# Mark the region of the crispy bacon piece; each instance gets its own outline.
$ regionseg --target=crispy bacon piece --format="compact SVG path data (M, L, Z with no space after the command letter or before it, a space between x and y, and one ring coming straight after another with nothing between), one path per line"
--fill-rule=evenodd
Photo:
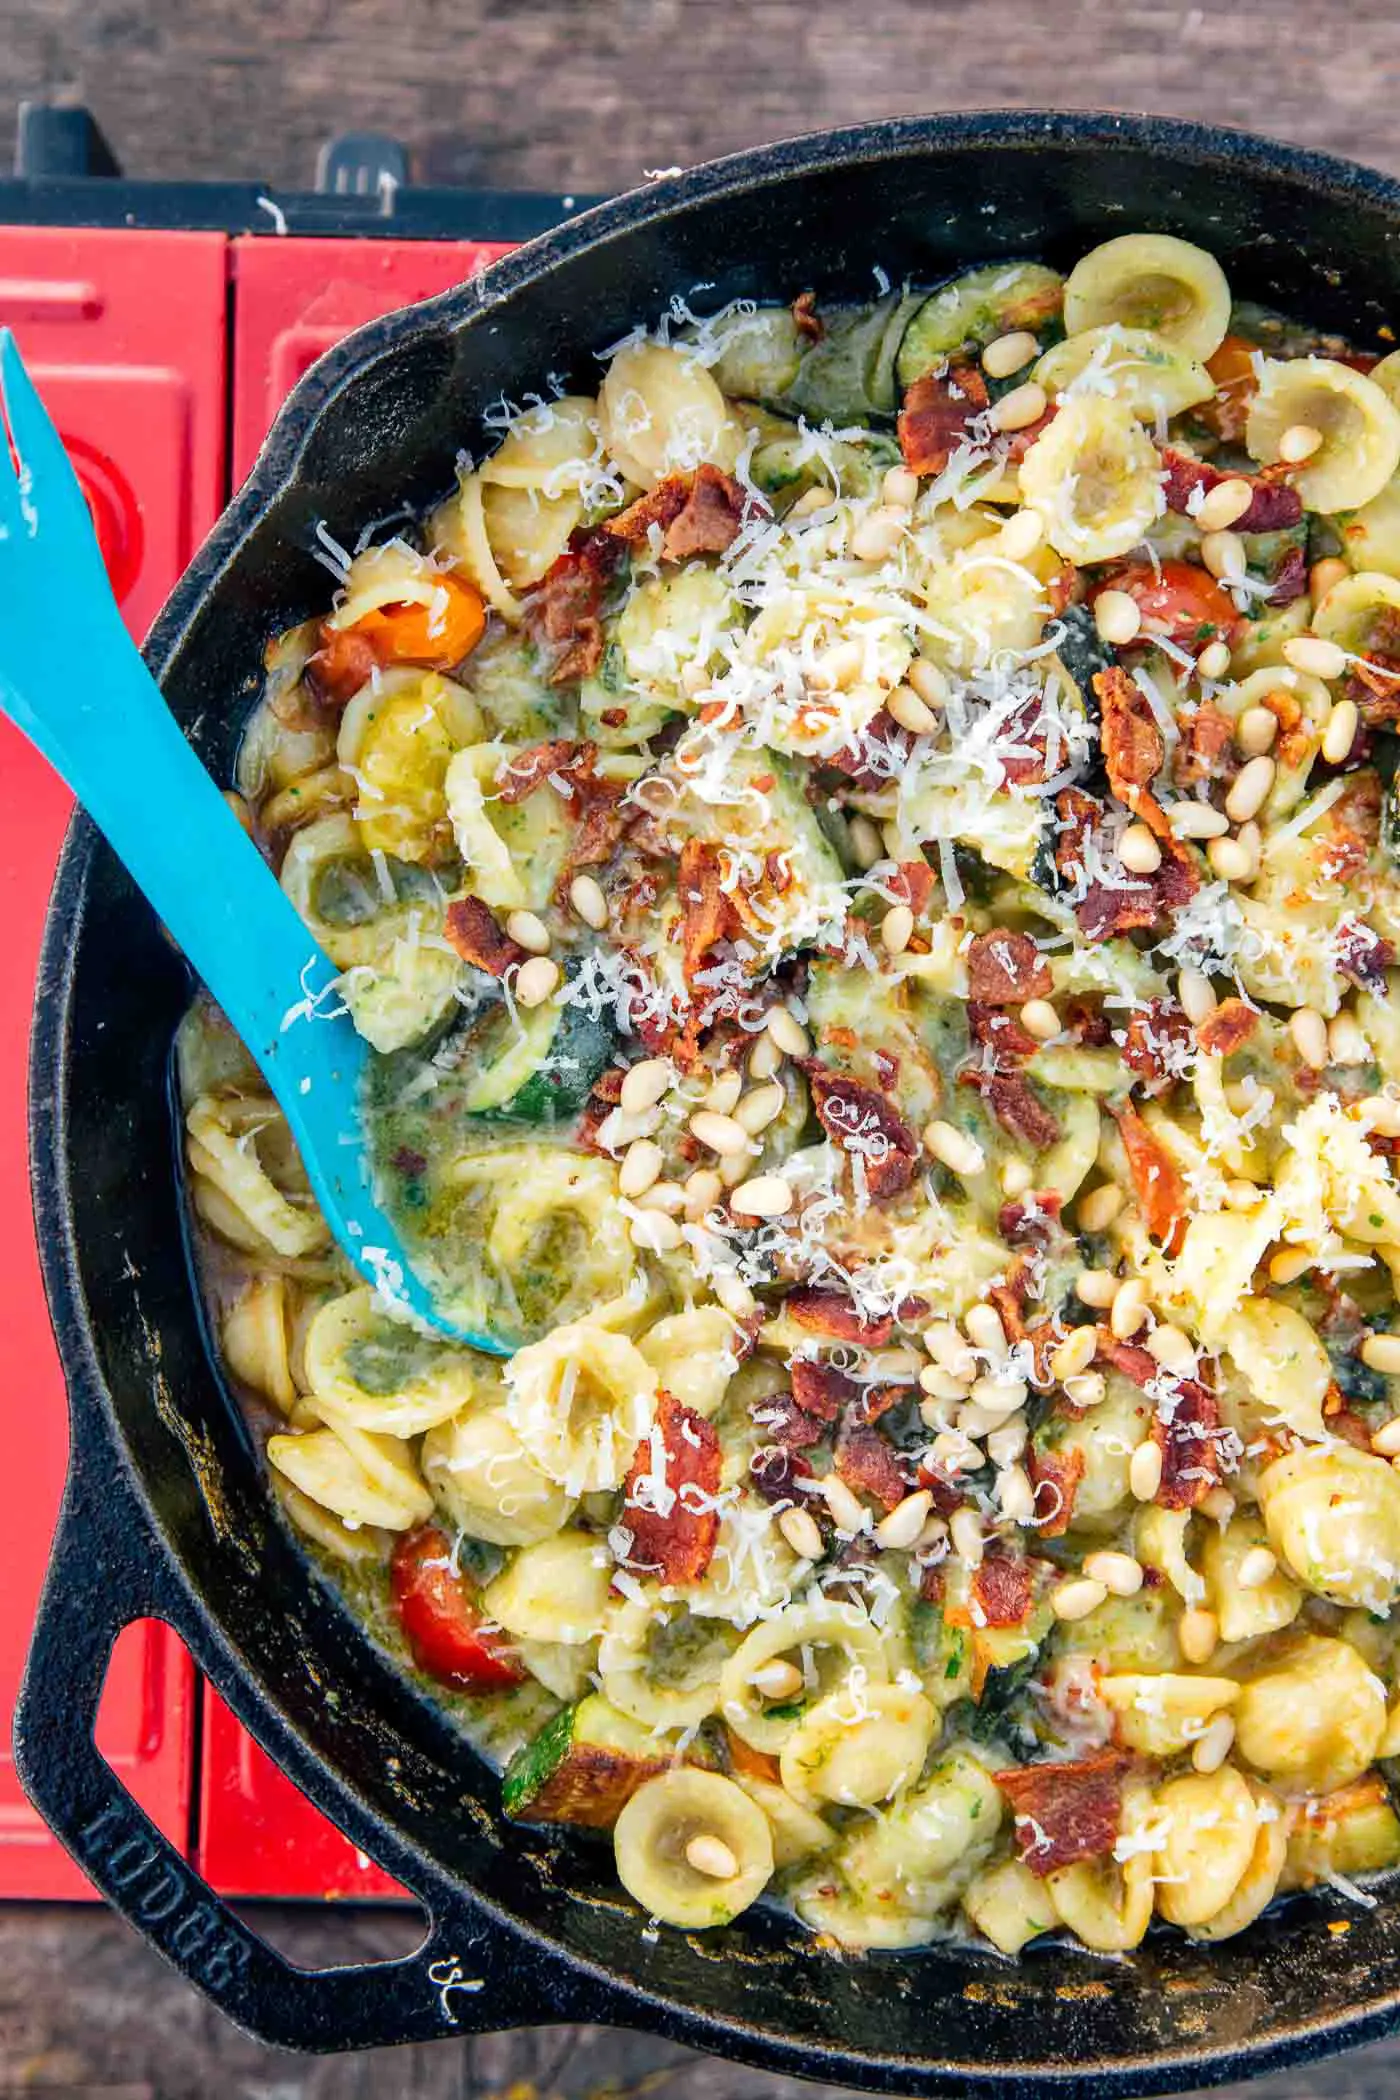
M1359 920L1349 918L1338 923L1333 936L1338 969L1351 983L1382 996L1387 990L1386 971L1395 964L1395 946Z
M1077 1445L1064 1454L1054 1449L1040 1449L1033 1443L1027 1453L1027 1470L1035 1492L1036 1525L1041 1537L1061 1536L1072 1522L1078 1485L1085 1471L1085 1453ZM1050 1490L1044 1496L1041 1492L1042 1486Z
M789 1292L784 1301L784 1310L805 1330L840 1340L855 1341L874 1348L884 1347L892 1337L895 1322L892 1314L867 1319L842 1291L816 1286L798 1286ZM900 1310L902 1318L917 1319L925 1309L922 1301L911 1296L903 1301Z
M659 1569L664 1582L685 1584L700 1581L713 1555L718 1529L718 1513L712 1505L722 1478L719 1436L711 1423L663 1389L660 1393L654 1431L639 1442L625 1482L622 1524L633 1534L627 1561L636 1568ZM664 1484L658 1494L656 1474L662 1472ZM664 1458L654 1448L659 1436Z
M682 935L685 977L688 985L706 965L717 942L734 936L741 926L731 897L721 887L722 865L717 847L691 836L683 845L678 868L678 891L682 908Z
M1206 362L1206 368L1216 385L1215 397L1196 406L1192 413L1225 443L1235 444L1244 437L1248 413L1258 386L1254 362L1257 346L1244 337L1228 333L1218 348Z
M837 1367L798 1358L791 1365L792 1396L799 1407L822 1423L834 1422L843 1409L860 1398L861 1387Z
M1308 563L1305 549L1295 545L1287 548L1272 577L1272 586L1267 599L1268 604L1281 607L1293 603L1308 592Z
M768 1396L751 1410L752 1418L759 1432L767 1442L786 1451L803 1451L823 1441L827 1433L827 1425L815 1415L802 1408L794 1393Z
M326 630L323 625L321 646L311 655L306 664L306 683L326 708L344 706L370 679L381 663L381 657L369 636L351 629Z
M498 784L499 799L508 804L519 803L546 783L566 797L576 827L558 887L564 893L575 872L584 867L600 865L610 859L625 829L620 784L597 777L598 747L592 741L548 740L518 753L504 770Z
M1155 1499L1160 1506L1174 1510L1195 1508L1219 1481L1220 1461L1217 1438L1221 1418L1217 1398L1209 1388L1195 1379L1169 1379L1170 1398L1158 1398L1150 1432L1163 1457L1162 1478ZM1097 1360L1112 1365L1143 1390L1163 1391L1163 1368L1143 1348L1116 1340L1105 1327L1099 1326Z
M1178 1252L1185 1229L1188 1207L1184 1182L1174 1162L1134 1108L1126 1102L1113 1110L1124 1144L1134 1189L1149 1232L1171 1255Z
M797 1483L813 1478L812 1467L800 1452L774 1442L756 1451L750 1461L749 1476L754 1489L771 1503L786 1503L804 1507L811 1503L817 1520L824 1505L818 1498L806 1496Z
M1228 474L1172 447L1164 447L1161 456L1165 470L1163 490L1168 509L1190 515L1193 492L1198 489L1205 495L1227 478L1247 480L1253 492L1252 502L1231 529L1242 534L1270 533L1292 527L1302 521L1303 507L1298 490L1283 482L1250 475Z
M837 1145L863 1162L867 1188L876 1200L885 1200L907 1189L914 1177L920 1152L919 1141L886 1094L833 1073L816 1058L802 1063L811 1087L815 1112L825 1131Z
M601 663L604 648L600 616L604 600L624 551L621 543L599 528L575 533L567 550L555 561L525 602L525 620L538 638L560 650L551 672L551 684L562 684L590 675Z
M1122 668L1116 665L1093 676L1092 684L1100 705L1102 747L1111 791L1159 835L1167 828L1165 819L1147 788L1165 764L1165 739L1144 693Z
M575 1142L584 1149L610 1158L596 1142L599 1129L608 1116L619 1104L625 1072L622 1067L612 1067L600 1074L594 1084L584 1108Z
M1094 880L1075 906L1076 922L1087 939L1097 942L1134 929L1151 927L1186 904L1199 888L1199 877L1188 849L1172 836L1161 837L1163 855L1160 867L1150 876L1132 876L1130 887L1120 889ZM1105 811L1092 797L1072 787L1062 791L1055 801L1061 828L1055 849L1057 871L1064 882L1078 881L1087 865L1087 842L1098 835Z
M1195 711L1180 718L1181 738L1173 762L1173 776L1178 788L1191 789L1203 781L1222 779L1234 766L1234 721L1211 702L1203 700Z
M1053 1236L1060 1222L1063 1198L1057 1190L1044 1190L1011 1200L1003 1205L998 1214L998 1235L1011 1246L1044 1247Z
M997 1120L1008 1133L1041 1151L1057 1142L1061 1133L1057 1119L1039 1098L1027 1077L1020 1071L983 1072L975 1068L967 1068L960 1075L962 1082L974 1086L987 1102Z
M834 1464L842 1480L856 1492L870 1495L888 1510L896 1506L909 1491L909 1483L892 1446L875 1427L849 1415L841 1426L834 1449Z
M792 319L799 333L812 342L821 341L825 334L825 327L816 311L816 295L814 291L807 290L798 295L791 305Z
M512 805L524 800L552 775L566 778L585 758L596 759L596 746L566 739L553 739L522 750L502 769L494 791L501 802Z
M917 918L926 910L934 889L936 880L934 872L925 860L899 863L886 885L891 895L910 906Z
M630 546L645 543L654 525L663 532L660 554L663 561L680 562L699 554L722 553L733 543L741 528L746 498L742 485L711 463L703 463L693 471L669 474L617 516L605 521L600 530Z
M1202 1049L1208 1053L1228 1056L1242 1047L1256 1029L1260 1017L1257 1010L1238 997L1230 997L1225 1000L1195 1028L1196 1039Z
M1036 1563L1029 1556L1007 1552L992 1552L986 1556L976 1571L971 1586L971 1597L976 1623L983 1627L1004 1628L1022 1624L1029 1614L1035 1591Z
M1049 964L1030 935L1017 931L999 930L974 937L967 954L970 1000L987 1005L1023 1004L1031 998L1048 998L1054 986Z
M463 959L499 979L514 965L525 960L525 951L501 929L488 907L478 897L469 897L452 901L446 909L444 928L447 939Z
M944 470L957 447L967 439L969 423L989 405L989 395L983 376L974 364L954 363L944 373L931 373L915 381L907 390L897 422L898 441L906 465L917 475L937 475Z
M1154 999L1130 1012L1122 1052L1123 1060L1138 1077L1147 1093L1155 1095L1169 1090L1181 1072L1181 1054L1192 1041L1192 1026L1184 1011L1171 1000Z
M1011 1069L1018 1060L1032 1055L1039 1046L1036 1041L1013 1015L1000 1008L969 1000L967 1010L970 1038L978 1048L992 1052L997 1069Z
M862 789L873 792L887 785L892 775L871 763L872 749L888 751L892 765L906 760L911 747L911 739L883 706L868 720L855 743L843 747L823 763Z
M1074 1762L1041 1764L995 1772L992 1777L1013 1807L1015 1836L1021 1860L1039 1879L1078 1861L1100 1857L1112 1849L1118 1834L1123 1779L1133 1760L1111 1748Z

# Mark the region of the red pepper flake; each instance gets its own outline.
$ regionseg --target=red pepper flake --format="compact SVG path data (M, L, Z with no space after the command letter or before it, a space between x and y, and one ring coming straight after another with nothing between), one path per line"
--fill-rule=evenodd
M663 1390L659 1397L654 1433L639 1442L626 1479L621 1523L632 1534L626 1562L635 1569L658 1570L666 1583L696 1583L704 1575L714 1551L719 1521L713 1502L721 1482L721 1450L713 1424ZM660 1434L664 1458L659 1469L653 1439ZM656 1473L664 1474L659 1493Z
M1040 1879L1063 1867L1109 1853L1118 1837L1123 1779L1133 1760L1119 1751L1107 1750L1085 1759L1066 1763L1047 1763L996 1772L993 1777L1013 1808L1015 1836L1022 1862Z
M969 423L990 404L984 377L975 365L955 362L945 373L931 373L915 381L908 389L896 424L899 444L906 466L920 476L941 474L956 449L967 440Z
M445 936L456 951L465 961L499 979L511 968L525 959L525 951L503 931L484 902L475 896L452 901L447 907L444 923Z

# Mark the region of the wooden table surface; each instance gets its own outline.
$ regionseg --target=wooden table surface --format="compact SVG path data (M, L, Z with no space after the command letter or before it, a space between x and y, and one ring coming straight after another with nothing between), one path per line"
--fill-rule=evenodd
M1026 106L1140 108L1256 127L1399 171L1400 10L1393 0L1352 0L1344 14L1312 0L1210 0L1199 6L1114 0L886 0L875 8L842 0L360 0L0 0L0 112L25 96L73 94L93 108L129 173L155 176L238 175L293 185L309 181L317 143L336 129L387 130L410 147L423 180L596 192L638 181L644 172L822 125L921 109ZM713 2063L667 2044L587 2030L561 2030L338 2059L292 2058L236 2035L122 1924L98 1908L0 1907L0 2094L34 2091L117 2100L345 2100L370 2095L439 2100L794 2100L821 2089ZM402 1923L371 1912L264 1912L275 1939L313 1964L399 1950ZM1265 2081L1257 2095L1357 2100L1395 2090L1400 2041Z

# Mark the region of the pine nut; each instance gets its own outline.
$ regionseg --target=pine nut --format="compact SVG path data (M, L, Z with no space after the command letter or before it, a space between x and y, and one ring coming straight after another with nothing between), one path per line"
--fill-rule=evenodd
M765 1029L758 1037L748 1057L747 1074L750 1080L761 1084L770 1080L776 1075L783 1061L781 1053Z
M798 1507L783 1510L778 1519L778 1527L788 1546L799 1558L815 1561L822 1557L822 1536L816 1521L809 1511Z
M1144 1570L1138 1561L1128 1553L1111 1550L1103 1550L1088 1554L1082 1564L1083 1573L1114 1596L1127 1597L1137 1594L1143 1586Z
M684 1186L675 1180L657 1180L636 1199L639 1208L648 1211L657 1211L669 1215L679 1215L685 1211L687 1199Z
M721 1156L718 1162L717 1171L726 1192L735 1188L750 1176L749 1157L736 1153ZM747 1153L751 1154L759 1150L757 1146L750 1144Z
M680 1226L675 1219L662 1213L650 1211L641 1211L630 1221L629 1236L633 1244L643 1251L657 1253L674 1251L681 1245L683 1236Z
M949 1530L953 1549L959 1559L970 1569L981 1565L984 1555L984 1536L980 1518L974 1509L964 1507L955 1511L949 1520Z
M1196 664L1197 673L1204 680L1212 682L1223 680L1228 674L1231 664L1231 652L1228 643L1218 639L1208 643L1201 651Z
M1141 610L1136 600L1128 593L1112 588L1099 593L1094 601L1093 613L1096 630L1100 639L1112 646L1127 646L1138 636L1142 623Z
M881 491L882 501L886 506L906 511L912 510L919 493L919 477L907 468L899 466L890 468L883 477Z
M994 1421L1001 1420L1022 1409L1028 1397L1028 1385L1021 1379L1000 1380L985 1374L974 1381L969 1397L973 1405Z
M1133 873L1150 874L1160 868L1162 857L1160 846L1146 824L1132 823L1125 828L1118 841L1118 853L1123 866Z
M1044 533L1043 522L1037 512L1029 509L1020 509L1003 526L1000 536L999 551L1007 560L1017 563L1025 562L1040 544Z
M1282 643L1282 653L1286 662L1295 669L1329 682L1341 677L1346 667L1346 654L1336 643L1312 633L1292 637Z
M940 716L920 698L911 685L899 684L888 696L885 702L886 709L899 725L914 734L930 734L938 729Z
M1207 858L1214 873L1225 882L1243 882L1249 880L1254 872L1254 863L1248 849L1236 839L1224 837L1210 839L1206 848Z
M1059 1345L1050 1356L1049 1369L1054 1379L1061 1383L1089 1369L1097 1352L1098 1338L1096 1329L1091 1325L1074 1329L1064 1342Z
M1035 1513L1035 1493L1026 1470L1017 1463L998 1473L995 1484L995 1491L998 1508L1004 1520L1021 1525L1030 1525Z
M765 1175L744 1181L730 1192L729 1207L736 1216L758 1218L779 1217L791 1212L794 1206L794 1197L790 1183L779 1175Z
M1352 573L1346 561L1330 556L1314 563L1309 572L1309 591L1315 606L1333 588Z
M510 913L505 922L505 931L510 939L531 954L541 955L547 952L551 944L551 933L539 915L527 910L517 910Z
M594 930L603 930L609 922L609 908L605 893L596 879L588 874L580 874L573 879L569 891L570 904L576 915Z
M1313 1070L1324 1070L1329 1060L1329 1046L1327 1026L1320 1013L1308 1006L1293 1011L1288 1023L1289 1034L1301 1058Z
M920 1369L918 1382L921 1389L929 1398L946 1406L965 1401L969 1390L969 1381L955 1378L938 1364L930 1364ZM947 1427L947 1423L940 1418L937 1427Z
M1223 836L1229 829L1229 820L1223 813L1207 803L1194 800L1185 800L1171 804L1166 813L1174 835L1182 838L1213 839Z
M854 1535L867 1528L867 1511L848 1485L836 1474L828 1474L817 1484L838 1531Z
M1400 1458L1400 1416L1396 1416L1381 1425L1371 1437L1371 1450L1388 1459Z
M1183 1613L1177 1627L1178 1642L1184 1659L1198 1667L1208 1661L1218 1645L1219 1629L1216 1614L1202 1607L1190 1607Z
M1293 1251L1283 1250L1271 1257L1268 1266L1268 1272L1272 1281L1282 1286L1296 1281L1314 1265L1314 1255L1307 1250Z
M985 1441L988 1457L997 1468L1005 1468L1014 1464L1024 1454L1029 1438L1029 1429L1024 1416L1016 1416L988 1431Z
M963 1431L957 1428L950 1428L935 1435L929 1453L933 1465L951 1479L961 1473L978 1470L984 1461L981 1447Z
M750 1151L750 1139L740 1124L727 1114L703 1109L690 1116L688 1128L701 1144L722 1157L746 1154Z
M629 1068L623 1079L620 1092L620 1105L626 1114L641 1115L658 1103L674 1083L675 1073L669 1062L661 1058L644 1059Z
M1147 1319L1148 1307L1147 1285L1141 1278L1131 1278L1122 1283L1115 1296L1109 1314L1109 1323L1112 1334L1119 1340L1127 1340L1137 1333Z
M1064 1391L1067 1398L1076 1408L1087 1410L1101 1403L1107 1394L1106 1380L1101 1372L1090 1370L1075 1375L1064 1381Z
M1113 1304L1120 1287L1120 1280L1110 1271L1085 1269L1075 1281L1075 1293L1081 1302L1099 1310L1105 1310Z
M735 1121L753 1137L765 1129L782 1113L787 1101L783 1087L775 1082L751 1090L740 1099L733 1111Z
M660 1147L652 1140L643 1138L635 1141L624 1155L619 1171L619 1191L626 1198L635 1199L652 1186L659 1178L664 1162L664 1157Z
M809 517L834 505L836 499L833 490L823 485L816 485L803 492L789 508L785 516L788 521Z
M1256 816L1266 800L1273 786L1277 769L1275 760L1266 754L1260 754L1249 759L1236 777L1225 799L1225 812L1232 822L1241 824Z
M519 1006L529 1009L539 1006L551 997L560 982L561 974L558 964L550 957L534 956L519 966L513 986L515 1000Z
M737 1068L728 1068L716 1074L709 1084L704 1097L704 1107L722 1115L729 1116L737 1104L743 1088L743 1078Z
M723 1192L723 1184L718 1174L711 1169L705 1168L694 1171L687 1179L684 1185L686 1200L685 1213L689 1222L698 1222L720 1202Z
M1046 999L1031 999L1021 1007L1019 1016L1021 1024L1029 1034L1038 1040L1047 1041L1061 1033L1060 1018L1053 1004Z
M1221 481L1209 490L1195 513L1195 521L1202 534L1220 533L1236 523L1251 508L1255 494L1249 482L1239 477L1230 477Z
M884 857L884 849L878 828L865 815L857 813L849 819L848 832L852 854L862 872L868 871Z
M1202 1023L1215 1011L1218 1003L1215 992L1208 978L1198 970L1188 967L1181 970L1178 977L1177 994L1180 1003L1189 1020L1195 1025Z
M945 705L950 689L946 675L931 659L919 656L912 660L905 674L905 681L930 708L939 709Z
M794 1664L781 1657L776 1657L754 1669L748 1680L750 1687L771 1702L788 1702L804 1690L803 1672ZM820 1533L817 1532L818 1551L820 1547ZM785 1514L807 1514L804 1512L785 1512Z
M1371 1369L1381 1374L1391 1376L1400 1375L1400 1335L1382 1334L1370 1334L1361 1343L1359 1353L1363 1362Z
M1298 424L1289 427L1282 433L1278 445L1278 456L1281 462L1292 465L1300 464L1315 454L1325 441L1323 432L1311 425Z
M934 1119L923 1132L923 1143L932 1156L951 1171L961 1176L976 1175L985 1167L985 1157L981 1145L946 1121Z
M1133 1451L1129 1467L1129 1483L1132 1494L1139 1502L1150 1502L1155 1498L1161 1483L1163 1460L1161 1448L1149 1438L1140 1443Z
M845 690L861 676L865 663L865 650L860 642L850 639L838 643L823 651L813 668L809 682L824 690Z
M1027 330L1016 330L994 338L983 350L981 360L982 368L989 378L999 380L1010 377L1039 355L1039 345L1036 337Z
M1366 1128L1378 1134L1388 1136L1400 1136L1400 1098L1382 1093L1364 1098L1357 1106L1358 1117Z
M1197 1352L1189 1336L1181 1329L1171 1324L1161 1324L1152 1331L1145 1345L1150 1355L1168 1371L1179 1377L1193 1377L1197 1367Z
M1239 1212L1252 1210L1260 1200L1262 1192L1256 1184L1241 1178L1226 1181L1223 1191L1224 1206L1231 1211Z
M812 1047L810 1038L806 1030L789 1009L783 1006L775 1006L768 1012L767 1031L785 1056L799 1058L810 1054Z
M1241 1590L1261 1589L1277 1571L1277 1559L1271 1550L1262 1545L1248 1550L1241 1559L1236 1574L1236 1580Z
M685 1859L695 1872L718 1881L732 1880L739 1874L739 1862L731 1848L720 1837L702 1832L691 1838L685 1848Z
M1044 416L1048 403L1045 391L1038 383L1031 381L1016 387L991 406L987 416L993 427L999 431L1009 433L1030 427Z
M1194 1744L1192 1750L1192 1764L1196 1771L1205 1774L1213 1773L1223 1765L1234 1742L1236 1725L1232 1714L1225 1712L1214 1716Z
M1226 583L1237 581L1245 575L1247 565L1243 543L1237 534L1226 529L1205 533L1200 544L1201 557L1206 569L1217 579Z
M916 1543L932 1507L932 1493L923 1489L908 1495L875 1526L874 1537L877 1545L886 1550L908 1550Z
M1274 744L1278 730L1278 719L1271 710L1263 706L1251 706L1243 711L1236 724L1235 739L1237 747L1246 757L1267 754Z
M931 1357L951 1376L967 1384L977 1373L977 1358L971 1345L951 1322L938 1322L926 1329L923 1335L924 1346Z
M870 564L884 562L892 555L908 529L909 519L907 510L891 506L878 506L870 511L852 529L849 545L852 558Z
M908 946L914 930L914 913L907 904L897 904L888 910L881 921L880 934L882 945L891 956L900 955Z
M1344 1010L1334 1017L1328 1027L1329 1061L1333 1065L1351 1067L1367 1064L1371 1061L1371 1051L1363 1030L1354 1014Z
M1008 1346L1005 1328L1000 1315L994 1307L988 1304L978 1304L970 1308L964 1318L964 1324L968 1337L982 1353L993 1359L1001 1359L1006 1355Z
M1329 765L1343 765L1351 753L1360 725L1359 707L1353 699L1342 699L1332 706L1325 726L1321 743L1321 756Z
M1106 1601L1108 1590L1102 1582L1086 1577L1076 1577L1063 1582L1051 1593L1050 1602L1055 1617L1065 1622L1074 1622L1087 1617Z
M711 1288L722 1306L736 1320L742 1321L751 1317L757 1311L757 1301L753 1293L735 1271L720 1271L712 1280Z
M1009 1198L1015 1199L1025 1194L1032 1187L1034 1179L1033 1171L1027 1162L1017 1157L1006 1161L1000 1172L1000 1184L1004 1194Z
M1226 1489L1217 1485L1208 1491L1197 1506L1202 1515L1222 1526L1229 1523L1235 1512L1236 1504L1235 1499Z

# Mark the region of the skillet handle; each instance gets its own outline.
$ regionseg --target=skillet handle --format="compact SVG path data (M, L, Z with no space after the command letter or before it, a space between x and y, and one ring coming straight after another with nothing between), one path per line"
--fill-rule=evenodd
M604 1993L510 1929L499 1925L411 1854L383 1862L415 1890L432 1920L426 1940L411 1957L311 1972L295 1968L251 1930L191 1867L130 1796L96 1748L94 1726L113 1644L124 1626L143 1617L160 1617L180 1632L187 1602L151 1530L98 1406L82 1404L74 1391L74 1456L15 1716L14 1749L18 1773L34 1806L110 1904L232 2021L262 2041L285 2047L329 2051L499 2030L535 2022L608 2018Z

